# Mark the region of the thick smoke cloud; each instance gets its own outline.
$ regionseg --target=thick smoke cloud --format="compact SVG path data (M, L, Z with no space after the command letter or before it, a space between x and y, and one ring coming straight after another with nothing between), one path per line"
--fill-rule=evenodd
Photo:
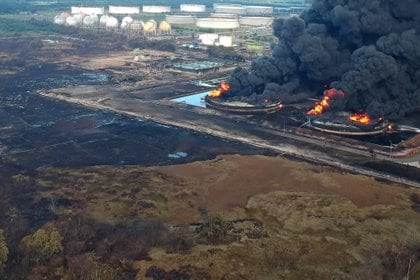
M240 96L256 101L267 99L274 101L294 102L308 96L321 95L325 85L346 91L345 109L351 111L367 111L374 116L384 115L394 119L402 117L408 110L420 104L420 0L314 0L312 8L298 17L274 20L273 33L280 40L272 49L272 56L260 58L252 62L250 70L236 69L232 74L230 80L233 95Z

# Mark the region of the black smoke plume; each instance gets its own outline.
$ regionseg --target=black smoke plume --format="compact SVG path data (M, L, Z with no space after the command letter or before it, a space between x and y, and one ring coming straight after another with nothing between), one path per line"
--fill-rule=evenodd
M274 101L293 102L309 96L321 95L325 85L346 91L345 109L351 111L367 111L374 116L387 116L392 119L402 118L409 109L420 105L420 0L314 0L311 8L299 16L288 19L276 19L273 24L273 33L279 39L272 49L272 56L254 60L249 70L238 68L232 73L229 81L232 89L230 94L243 98L258 101L265 99Z

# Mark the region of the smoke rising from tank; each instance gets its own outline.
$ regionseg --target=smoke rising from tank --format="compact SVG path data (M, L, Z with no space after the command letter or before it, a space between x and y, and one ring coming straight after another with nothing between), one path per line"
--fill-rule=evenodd
M273 24L273 33L280 40L272 47L272 56L260 58L253 61L249 71L239 68L232 73L229 81L232 94L256 101L267 99L275 101L293 102L309 96L321 95L325 85L346 91L346 99L342 109L355 112L367 110L373 116L387 116L393 119L401 118L409 109L420 105L420 0L314 0L312 8L297 17L275 20Z

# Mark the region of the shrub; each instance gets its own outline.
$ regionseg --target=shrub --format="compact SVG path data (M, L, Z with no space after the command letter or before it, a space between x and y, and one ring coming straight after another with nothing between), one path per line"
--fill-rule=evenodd
M0 272L4 267L5 263L7 262L8 256L9 251L7 246L3 230L0 230Z

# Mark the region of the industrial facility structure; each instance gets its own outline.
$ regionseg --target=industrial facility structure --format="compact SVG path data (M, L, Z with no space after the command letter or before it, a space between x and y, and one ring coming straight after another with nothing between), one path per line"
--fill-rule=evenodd
M215 18L212 17L208 18L197 18L196 21L196 26L201 28L222 29L234 29L239 28L239 23L238 19L224 18Z
M250 17L246 16L248 17L241 17L239 18L239 22L241 26L268 26L272 24L273 20L273 18L271 17Z
M72 14L76 14L83 13L87 15L92 15L92 14L96 15L100 15L105 14L105 8L103 7L78 7L72 6L71 8L71 12Z
M189 4L181 4L180 7L180 11L182 12L186 12L195 13L204 12L206 11L206 7L205 5Z
M145 13L169 13L171 12L171 8L170 6L166 6L148 5L143 5L142 11Z
M166 21L171 24L186 25L194 25L196 21L196 17L191 15L166 15Z
M139 14L140 12L140 7L119 6L109 6L108 11L111 14L121 14L125 15L132 14Z

